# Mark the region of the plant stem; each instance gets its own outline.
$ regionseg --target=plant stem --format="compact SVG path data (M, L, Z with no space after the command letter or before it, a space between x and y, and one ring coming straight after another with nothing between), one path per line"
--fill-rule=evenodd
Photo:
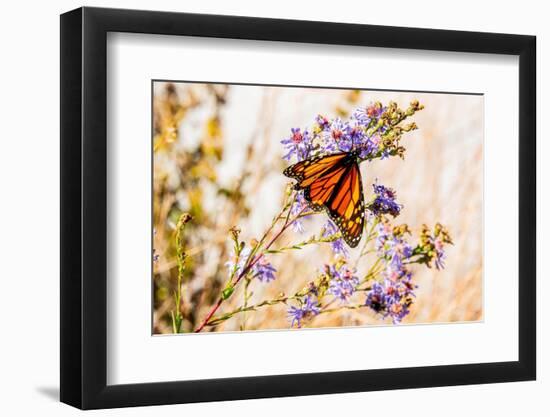
M384 269L382 268L377 268L380 263L381 259L382 258L377 258L373 265L371 266L362 280L361 283L365 283L366 282L371 278L375 276Z
M313 244L324 243L329 243L341 238L340 233L335 234L328 237L319 237L317 238L313 237L308 240L297 243L293 245L283 247L276 249L266 250L265 253L276 254L291 250L297 250L301 249L306 246Z
M178 220L176 228L176 254L178 271L177 280L177 287L174 296L175 310L171 312L172 322L172 328L174 333L181 333L181 325L183 321L183 316L181 310L182 289L182 285L185 267L186 254L184 250L183 230L184 230L186 224L191 220L191 216L187 213L183 213Z
M321 310L319 314L331 313L334 312L342 310L354 310L362 308L367 306L363 304L359 304L357 305L345 305L330 309L322 310Z
M232 311L222 315L211 318L211 320L206 325L213 326L217 325L240 313L244 313L250 311L255 311L259 308L266 306L270 306L282 303L286 303L287 301L300 298L304 296L304 294L300 292L290 296L284 296L277 298L263 301L254 305L242 306Z
M243 294L244 301L243 302L243 307L246 309L248 305L248 301L251 295L250 295L249 291L249 287L251 280L250 278L246 278ZM243 314L242 324L241 326L241 330L246 330L246 321L247 315Z
M264 248L264 252L268 251L269 249L274 243L288 228L292 223L295 220L305 211L305 206L291 221L290 216L291 207L294 200L293 198L292 202L286 204L281 211L275 218L271 225L262 237L259 243L255 246L247 260L247 265L238 276L234 283L228 285L234 288L240 282L242 278L246 276L254 266L261 258L263 254L256 256L256 254L263 243L267 238L268 234L272 231L275 225L280 219L283 213L288 210L284 223L280 230L274 235ZM224 300L223 295L212 308L204 320L195 331L196 334L202 331L209 321L220 307Z
M208 322L212 317L223 302L223 298L221 297L220 297L217 302L206 317L204 321L201 324L195 331L195 333L197 333L201 332Z

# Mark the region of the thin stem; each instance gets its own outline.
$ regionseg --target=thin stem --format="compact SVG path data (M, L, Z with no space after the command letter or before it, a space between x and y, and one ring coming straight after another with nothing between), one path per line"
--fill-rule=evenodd
M243 294L244 299L243 304L243 308L247 308L249 299L251 295L248 290L249 290L249 287L251 280L250 278L246 278ZM242 321L241 330L246 330L246 320L247 316L244 312Z
M229 319L238 314L243 313L250 311L255 311L260 308L266 306L270 306L282 303L285 303L290 300L298 299L304 296L304 294L299 292L292 296L284 296L277 298L263 301L259 303L252 305L246 306L242 306L232 311L222 315L214 317L206 324L209 326L215 326Z
M183 321L183 315L181 310L182 290L182 286L185 268L185 261L187 256L184 250L184 245L183 232L186 224L191 220L191 216L187 213L183 213L179 218L176 228L176 255L178 271L177 280L177 287L174 295L175 311L171 311L172 323L172 328L174 333L181 333L181 325Z
M208 322L212 317L223 302L223 297L220 297L217 302L214 306L210 311L204 320L201 324L195 331L195 333L197 333L201 332Z
M172 324L172 329L173 333L178 333L178 331L175 317L174 312L175 311L171 311L170 314L171 314Z
M330 309L322 310L318 314L323 314L335 312L342 310L353 310L360 309L367 306L363 304L359 304L355 305L345 305Z
M233 283L229 283L228 287L235 288L237 284L241 281L261 258L263 254L256 256L256 254L269 234L271 232L283 213L288 210L284 223L280 230L275 234L264 248L264 252L268 251L269 249L280 236L287 230L290 225L294 221L305 211L305 206L291 221L290 216L290 212L292 204L295 200L295 196L291 202L286 204L281 211L275 218L271 225L262 237L260 241L251 252L251 253L247 260L246 265ZM196 334L201 331L207 325L209 321L220 307L224 300L223 295L212 308L204 320L195 331Z
M379 221L377 217L373 222L367 233L367 235L365 239L365 241L359 255L356 259L355 262L354 266L356 269L358 265L361 258L370 252L371 251L367 251L367 248L370 242L375 235L375 233L373 233L375 227L378 223Z
M380 263L382 258L377 258L377 259L367 272L367 273L362 280L361 283L365 283L366 282L371 278L375 276L384 269L382 268L384 267L376 269Z
M323 243L328 243L333 242L341 238L341 234L339 232L327 237L323 237L322 234L318 237L313 236L309 239L292 245L286 246L281 247L277 249L266 250L265 253L275 254L282 253L286 251L295 250L299 250L307 246L312 244Z

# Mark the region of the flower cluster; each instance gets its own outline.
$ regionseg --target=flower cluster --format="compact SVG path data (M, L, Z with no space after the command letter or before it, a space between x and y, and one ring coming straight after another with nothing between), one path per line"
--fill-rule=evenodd
M331 295L343 303L348 303L350 299L356 292L359 285L360 281L356 274L355 270L348 267L344 258L340 258L333 263L324 265L318 276L314 281L310 281L301 291L297 293L299 306L291 306L288 310L288 315L292 328L296 323L299 328L309 319L321 313L326 305L322 306L321 301L325 295Z
M262 282L267 283L272 282L275 278L275 274L276 270L271 263L267 261L266 256L261 254L259 259L252 268L252 276Z
M225 264L228 269L230 279L236 276L237 277L246 272L252 278L257 278L260 282L267 283L271 282L276 278L275 274L276 270L271 263L267 260L265 255L258 255L255 259L251 259L251 254L252 252L250 248L246 246L239 250L234 250L231 260ZM247 270L246 269L248 265L252 265Z
M413 302L414 293L413 290L417 287L411 282L411 273L407 273L401 277L395 279L385 278L383 282L375 282L370 290L367 294L365 305L369 307L384 318L389 316L394 324L398 324L410 311L410 307Z
M325 265L326 273L330 278L329 287L327 293L334 295L342 302L347 302L354 293L360 281L356 275L354 270L350 269L342 262L339 262L334 265Z
M408 314L415 295L413 291L417 288L412 279L412 273L409 266L413 264L426 264L429 268L433 260L437 269L444 268L443 260L445 256L444 245L453 243L449 233L441 224L437 223L432 232L427 226L423 225L420 238L420 242L415 248L406 241L406 236L411 234L407 225L403 225L392 227L387 220L383 220L378 226L375 246L379 256L385 263L381 275L382 280L374 282L367 294L365 305L385 317L391 316L393 323L399 323Z
M419 262L425 263L430 268L433 260L436 269L443 269L444 267L445 252L444 247L447 244L453 244L451 237L447 229L439 223L436 223L433 232L424 224L421 232L420 243L417 248L417 253L422 256Z
M370 105L358 108L354 113L354 118L359 121L364 125L367 126L371 124L371 122L378 122L378 121L386 109L378 101L377 103L371 104Z
M415 285L412 281L412 273L408 267L410 261L414 254L414 248L406 241L406 235L410 233L407 225L392 227L388 221L382 221L378 226L377 231L378 235L376 239L375 246L379 257L385 264L381 276L381 282L374 282L371 288L367 293L365 304L384 318L390 316L394 324L399 322L410 312L409 308L413 301Z
M396 192L392 189L381 184L375 183L373 185L374 197L372 201L366 206L373 214L378 216L385 214L389 214L395 217L399 215L402 208L402 206L396 202Z
M406 234L411 234L407 225L405 224L398 226L392 227L388 221L382 221L377 227L377 236L375 244L376 249L380 257L387 261L388 265L397 270L403 267L405 261L413 255L413 248L407 241L405 237Z
M402 110L394 102L390 102L388 106L384 106L379 102L372 103L364 107L356 109L348 120L343 120L339 117L329 119L322 115L318 115L311 130L292 127L290 136L280 141L284 145L285 153L283 158L290 161L294 156L297 162L313 156L343 152L356 152L361 159L385 158L391 155L403 156L404 148L399 144L402 134L417 128L414 122L404 126L399 125L402 121L424 107L414 100L406 111Z
M307 295L300 302L300 306L291 306L288 311L289 318L291 321L291 328L296 324L298 328L302 327L303 321L311 318L319 314L321 310L320 310L318 302L313 300L313 296Z
M290 160L294 156L299 160L305 159L308 157L312 147L312 138L307 130L302 131L300 128L291 128L291 135L281 141L285 148L287 153L282 157L286 160Z
M331 240L330 244L332 249L335 254L340 255L346 257L350 254L342 238L338 236L338 238ZM322 229L322 237L330 239L334 238L337 235L341 235L336 225L329 219Z

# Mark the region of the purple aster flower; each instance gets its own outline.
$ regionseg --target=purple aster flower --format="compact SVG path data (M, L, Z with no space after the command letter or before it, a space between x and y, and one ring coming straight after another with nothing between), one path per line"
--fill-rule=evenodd
M332 123L329 130L329 133L332 139L336 142L338 142L345 138L347 134L347 125L339 118L335 118Z
M376 249L383 257L384 253L384 247L387 241L393 236L391 223L387 222L381 222L376 226L377 238L376 236L375 247Z
M318 303L312 299L312 297L308 295L301 302L301 306L297 307L293 306L289 308L288 313L289 317L291 320L291 328L296 324L299 329L302 325L302 321L310 318L319 314L320 310Z
M380 105L377 105L376 103L372 103L367 106L359 108L353 113L353 117L361 124L365 126L369 126L369 125L373 120L377 121L386 109Z
M284 146L286 153L283 157L286 160L290 160L294 154L298 161L308 158L312 145L312 137L306 129L302 132L300 128L292 128L290 137L282 140L281 142Z
M333 240L330 244L332 249L335 254L341 255L348 258L349 252L342 238L337 238L339 239ZM325 225L324 224L322 235L325 238L329 238L333 236L339 232L339 231L335 224L329 219Z
M388 240L386 246L386 254L390 259L392 265L397 268L401 267L404 261L412 256L413 250L412 246L402 239L394 236L393 239Z
M393 268L400 269L403 265L404 261L410 258L413 253L413 248L405 239L403 235L395 235L389 223L380 223L377 228L378 235L375 242L375 247L378 252L379 256L383 258L392 265Z
M439 269L444 269L445 265L444 266L444 261L446 257L445 252L443 248L444 247L444 243L441 239L437 238L434 241L435 254L434 263L436 267L436 269L441 270Z
M353 145L354 149L360 147L361 145L367 138L364 127L358 123L354 118L347 124L347 133Z
M371 290L367 294L365 305L369 307L373 310L378 313L382 313L386 310L387 306L386 297L384 287L380 283L376 282L372 286Z
M340 238L330 242L331 246L332 249L335 254L338 254L348 258L349 252L342 238Z
M309 203L307 201L304 197L302 192L297 193L295 201L290 209L290 213L293 217L297 216L305 211L309 207ZM299 219L297 219L292 222L292 226L294 231L301 234L305 231L303 224L303 220L307 219L308 215Z
M381 160L384 160L389 158L390 154L389 150L385 149L384 149L381 154L380 157Z
M324 116L320 114L316 116L315 120L321 131L325 131L329 129L331 124L329 120Z
M330 128L327 133L328 141L337 147L340 151L347 152L351 151L353 147L352 139L349 134L349 126L345 123L339 118L335 118L332 122Z
M369 307L383 318L391 317L393 323L396 324L400 323L404 317L410 313L410 309L415 295L413 291L416 287L411 281L412 274L407 271L402 271L398 272L391 270L387 272L392 276L392 280L387 278L381 283L375 282L367 294L365 305Z
M391 317L394 324L399 323L410 311L410 307L412 304L415 295L413 291L416 287L411 281L412 274L404 270L402 275L397 281L385 280L385 292L388 303L387 316Z
M371 136L373 137L368 137L365 135L362 141L358 145L359 154L360 158L365 159L369 157L373 156L377 153L379 146L380 141L380 137L377 135Z
M253 267L253 276L262 282L267 283L271 282L276 278L275 275L276 269L272 265L265 257L266 256L262 256L256 263Z
M234 273L236 277L243 272L245 264L249 257L251 252L251 248L246 247L241 251L238 257L233 249L233 255L230 260L225 263L225 265L228 269L228 272L231 277Z
M395 218L401 212L402 206L395 201L396 193L393 189L389 188L377 183L372 184L375 195L374 200L368 205L368 209L375 215L390 214Z
M333 141L331 137L329 134L322 136L322 141L320 142L320 146L318 150L320 155L321 154L330 154L340 152L337 142Z
M351 270L344 265L341 266L337 269L334 265L328 267L331 278L329 285L328 293L333 294L343 302L347 302L354 292L359 282L359 278L354 275L354 271Z
M387 268L384 270L383 274L386 282L394 283L401 282L404 280L410 281L412 274L407 268L402 265L398 269L394 268L392 264L388 264Z
M393 302L389 307L388 312L388 316L390 316L392 320L393 324L398 324L402 321L404 317L410 313L409 307L411 303L407 302Z

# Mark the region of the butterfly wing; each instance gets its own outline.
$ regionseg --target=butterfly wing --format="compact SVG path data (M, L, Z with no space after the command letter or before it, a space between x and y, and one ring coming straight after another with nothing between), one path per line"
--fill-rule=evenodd
M332 193L330 199L325 206L331 218L336 224L340 230L344 241L351 247L356 247L360 242L364 226L364 220L365 212L362 185L360 170L357 163L353 162L346 171Z
M320 199L321 195L316 195L317 199L313 200L309 197L309 188L317 181L316 186L324 185L326 187L330 187L330 180L337 181L344 170L347 153L340 153L332 155L315 157L301 161L287 168L284 172L285 175L296 180L295 189L300 190L305 190L304 196L310 204L312 209L317 210L322 210L326 200Z
M364 223L364 203L360 170L354 156L347 153L340 153L332 155L318 157L302 161L286 169L283 174L297 180L296 189L303 190L305 199L316 209L324 208L340 230L344 241L351 247L356 247L361 239Z
M297 187L303 188L311 184L311 182L320 177L329 173L340 166L346 161L348 153L339 153L338 154L328 155L315 157L301 161L285 169L284 174L285 175L298 181Z

